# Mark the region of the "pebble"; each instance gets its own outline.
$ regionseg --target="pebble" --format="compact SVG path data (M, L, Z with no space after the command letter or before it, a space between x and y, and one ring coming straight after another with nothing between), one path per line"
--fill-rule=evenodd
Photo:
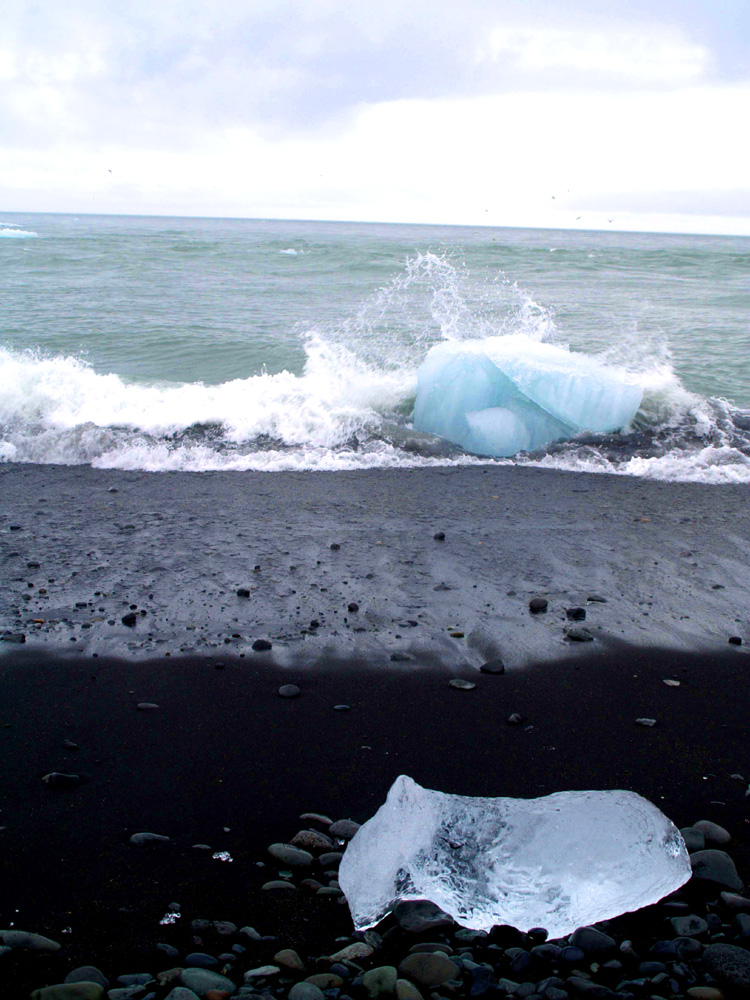
M334 837L339 839L348 840L352 839L361 826L359 824L350 819L340 819L331 824L329 828L329 833Z
M0 636L0 641L18 644L24 644L26 641L26 637L24 633L17 632L19 633L6 633Z
M296 891L296 886L292 883L285 880L273 880L263 884L261 888L266 891L287 890Z
M400 964L398 968L399 973L415 981L418 985L428 987L435 987L457 977L459 973L459 969L457 965L441 952L432 953L417 953L408 955Z
M566 616L568 620L575 621L582 621L586 619L586 610L582 607L575 607L566 609Z
M344 981L342 977L331 972L314 974L306 978L304 982L317 986L320 990L325 991L329 989L336 989L342 986Z
M215 972L198 968L184 968L179 976L183 985L192 990L200 997L204 996L211 989L225 990L231 995L236 992L236 986L228 977Z
M441 532L438 532L433 535L433 539L437 541L444 541L446 536L444 532L440 531Z
M750 899L734 893L724 891L720 894L723 902L728 908L735 911L750 912Z
M451 925L454 923L453 919L432 902L420 900L411 900L399 903L393 910L393 914L402 929L412 933L419 933Z
M570 945L580 949L588 956L601 955L615 950L616 942L608 935L591 927L580 927L572 934L569 940Z
M312 830L301 830L290 841L290 845L310 851L331 851L334 845L331 838L322 833Z
M91 982L99 984L105 991L109 986L109 981L99 969L93 966L82 966L71 971L65 978L65 984L69 984L83 982Z
M135 612L129 612L122 616L121 620L124 625L133 627L136 624L138 617Z
M42 777L42 781L49 786L60 789L69 789L78 787L81 783L81 777L75 774L56 772L52 772Z
M731 636L728 640L729 644L740 646L742 645L742 638L738 636Z
M368 958L374 953L374 949L369 945L364 942L355 942L348 945L342 949L328 956L331 962L356 962L360 960Z
M0 930L0 943L12 949L46 952L58 952L61 947L60 943L38 934L19 930Z
M307 851L289 844L275 843L268 847L268 853L275 859L286 865L297 867L307 867L311 865L313 861L313 856Z
M249 588L243 587L239 587L236 592L236 596L243 598L249 598L251 593Z
M169 842L170 837L149 832L140 832L133 834L130 838L130 843L136 846L156 845L157 844Z
M305 971L305 966L297 951L293 949L282 949L273 956L273 961L282 968L295 972L302 973Z
M198 952L194 952L187 955L184 962L189 966L193 966L206 969L212 968L218 965L218 960L212 956L205 953Z
M485 674L496 675L501 675L505 673L505 666L502 660L498 658L487 662L480 667L480 672Z
M291 684L279 686L278 693L282 698L297 698L301 693L300 689L297 685Z
M164 1000L201 1000L194 991L183 986L177 986L170 991Z
M704 835L706 844L713 846L719 846L727 844L731 841L731 836L727 830L717 824L707 820L701 820L693 824L693 829L698 831Z
M708 925L704 919L694 914L684 916L679 916L670 918L670 922L675 934L679 937L698 937L708 932Z
M272 643L266 639L260 638L255 640L252 644L252 650L256 652L268 651L272 649Z
M476 688L476 684L473 682L458 678L454 678L449 681L449 686L455 689L468 691Z
M257 979L276 976L280 974L280 967L273 965L267 964L247 971L244 975L245 982L248 982L254 979Z
M147 702L141 702L136 704L139 711L146 711L155 710L159 709L159 705L155 703Z
M395 992L396 984L398 977L397 969L393 966L380 966L367 971L362 978L362 984L371 1000L383 994L391 994Z
M705 839L704 834L692 827L681 829L681 833L685 842L688 852L691 853L705 849Z
M304 981L294 985L290 990L288 996L289 1000L325 1000L324 992L317 985Z
M359 611L359 604L355 602L350 602L347 606L348 611L352 613Z
M727 889L741 891L744 887L733 861L729 855L722 851L714 849L708 849L691 854L690 858L693 874L693 879L713 882Z
M522 716L518 713L513 713L506 719L506 723L513 726L518 725L523 721Z
M406 653L402 652L395 652L391 654L390 660L394 662L406 662L412 660L412 656Z
M548 603L547 599L540 597L534 597L529 602L529 608L532 613L538 613L545 612L548 607Z
M341 703L343 704L338 704L333 706L334 711L342 712L343 711L350 711L350 705Z
M719 943L710 945L703 952L703 963L706 969L721 983L725 983L738 989L750 990L750 952L735 945Z
M594 637L587 629L579 627L566 628L565 633L568 639L578 642L588 642L593 641Z
M69 984L58 984L35 990L31 993L32 1000L101 1000L104 996L104 989L99 983L91 981L87 982L83 981Z
M397 1000L423 1000L422 995L414 984L408 980L399 978L396 983L395 993Z
M691 1000L724 1000L724 994L718 988L709 986L701 986L699 987L689 987L686 994Z
M652 718L642 717L635 720L636 725L649 728L655 726L657 720Z

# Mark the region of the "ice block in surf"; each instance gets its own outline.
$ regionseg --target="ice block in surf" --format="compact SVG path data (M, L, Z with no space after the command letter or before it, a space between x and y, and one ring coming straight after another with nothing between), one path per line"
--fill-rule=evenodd
M489 930L494 924L511 924L521 929L544 926L553 938L564 936L577 928L652 904L688 881L692 869L681 833L656 806L634 792L617 790L560 792L537 799L474 798L425 789L403 774L393 783L383 807L360 828L346 850L338 875L357 929L372 927L401 900L429 899L466 928Z
M414 412L414 428L433 433L477 454L503 456L540 449L555 441L569 439L584 431L606 433L622 429L632 422L642 400L642 388L621 370L610 367L589 356L520 336L503 336L478 341L446 342L433 346L418 371L418 386Z

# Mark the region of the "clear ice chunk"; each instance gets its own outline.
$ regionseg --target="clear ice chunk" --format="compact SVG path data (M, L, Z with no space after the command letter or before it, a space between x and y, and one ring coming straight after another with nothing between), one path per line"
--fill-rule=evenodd
M379 811L358 830L343 856L338 877L358 930L375 926L400 900L430 900L466 928L488 930L495 924L510 924L522 930L544 926L552 938L563 937L576 929L656 902L686 882L692 873L689 858L680 830L653 804L634 792L620 790L560 792L536 799L467 797L425 789L404 774L396 779Z
M524 336L514 335L471 341L447 341L432 347L417 374L418 385L413 419L416 430L432 432L477 454L503 456L540 449L554 441L568 439L582 432L608 433L627 427L636 415L642 399L642 388L623 370L608 366L590 356L569 351L565 347L538 342Z

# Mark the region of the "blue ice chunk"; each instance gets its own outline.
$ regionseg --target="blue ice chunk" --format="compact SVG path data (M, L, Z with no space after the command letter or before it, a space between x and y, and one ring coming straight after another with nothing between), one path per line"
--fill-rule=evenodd
M540 343L521 336L507 336L475 341L441 343L432 348L418 371L418 385L414 413L414 428L434 433L478 454L504 456L540 449L554 441L568 439L583 431L605 433L622 429L631 423L641 403L642 389L624 371L604 365L590 356L574 353L561 346Z

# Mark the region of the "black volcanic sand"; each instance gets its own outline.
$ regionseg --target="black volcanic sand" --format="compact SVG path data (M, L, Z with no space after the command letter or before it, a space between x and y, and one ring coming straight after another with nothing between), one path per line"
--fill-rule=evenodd
M7 464L0 467L0 633L23 635L26 643L0 641L0 925L45 934L65 945L56 957L0 956L0 970L20 991L58 981L79 964L98 964L108 975L168 968L173 961L152 949L156 941L175 941L185 955L192 918L248 924L307 954L330 953L335 936L352 932L347 908L331 898L261 892L260 886L277 872L265 848L295 835L305 810L364 821L381 805L392 781L403 772L427 787L468 795L537 796L564 789L627 788L647 796L680 826L711 819L732 832L731 854L745 879L750 877L747 721L750 669L746 648L727 641L750 633L749 506L747 488L673 484L509 467L373 471L356 473L139 473ZM41 778L53 771L79 774L84 782L69 790L48 787ZM128 839L143 830L171 837L167 845L137 849ZM501 677L478 674L480 664L500 655L509 669ZM158 924L171 902L181 903L183 916L173 927ZM565 634L570 625L589 629L595 641L575 644ZM529 599L539 594L550 601L547 613L530 615ZM455 676L475 680L474 691L455 690L447 683ZM278 687L297 682L300 698L282 699ZM567 608L585 607L585 621L567 621ZM271 652L252 652L258 637L273 642ZM642 717L657 719L653 729L635 724ZM136 626L120 621L134 609Z
M168 957L154 958L153 944L184 936L193 917L227 920L279 937L273 949L287 945L309 954L331 953L334 936L352 931L346 908L334 899L295 894L293 901L259 890L278 870L265 851L270 842L289 840L300 827L299 813L310 810L364 822L382 802L392 781L403 772L427 787L468 795L535 797L563 789L620 788L635 790L655 802L681 827L709 818L733 833L730 851L742 876L750 873L750 830L747 817L747 715L750 669L744 649L690 655L622 646L499 676L474 675L478 687L468 692L449 687L450 672L369 669L365 664L317 662L297 671L275 668L271 653L251 661L234 658L174 658L136 662L98 658L61 659L24 650L0 660L0 758L2 874L0 925L42 933L65 944L59 955L29 962L7 955L3 971L25 989L61 980L70 969L91 962L111 975L171 966ZM54 770L77 773L87 780L78 788L60 791L44 785L41 777ZM128 837L143 830L169 836L171 842L151 848L132 847ZM172 901L182 904L182 926L162 927L158 923ZM277 687L294 680L300 685L298 699L280 698ZM197 842L231 854L232 863L191 847ZM653 729L636 725L640 717L657 719ZM519 726L506 723L514 711L524 718ZM137 710L143 701L157 704L159 709ZM664 678L680 680L678 687L664 685Z

